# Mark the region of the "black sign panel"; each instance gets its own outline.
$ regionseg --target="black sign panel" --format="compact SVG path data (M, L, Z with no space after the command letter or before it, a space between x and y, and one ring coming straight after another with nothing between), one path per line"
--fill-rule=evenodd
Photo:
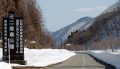
M8 24L8 36L9 42L8 46L9 44L10 54L10 59L13 60L15 59L14 54L15 56L15 20L14 22L15 18L14 15L15 17L14 12L10 11L9 14L9 18L8 21L9 19Z
M20 55L24 54L24 45L23 32L23 18L21 17L17 18L16 19L16 54L20 54Z
M3 38L3 60L8 60L8 56L9 54L8 49L10 49L10 60L24 60L24 46L23 31L23 18L21 17L15 17L14 12L12 11L9 12L9 17L7 18L3 18L3 35L4 33ZM9 38L9 42L8 40Z
M3 59L8 59L8 18L3 18Z
M10 49L14 49L15 43L15 37L14 39L15 35L15 23L14 18L15 20L14 16L14 12L9 12L9 29L8 27L9 31L8 30L9 34L9 45ZM14 55L14 54L13 53L13 55Z

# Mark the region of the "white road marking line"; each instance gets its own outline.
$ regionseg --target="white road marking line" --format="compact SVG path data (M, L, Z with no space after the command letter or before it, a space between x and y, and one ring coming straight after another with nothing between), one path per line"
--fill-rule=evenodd
M84 55L82 55L83 57L83 63L84 61L83 66L85 66L85 59ZM84 69L84 67L82 68Z

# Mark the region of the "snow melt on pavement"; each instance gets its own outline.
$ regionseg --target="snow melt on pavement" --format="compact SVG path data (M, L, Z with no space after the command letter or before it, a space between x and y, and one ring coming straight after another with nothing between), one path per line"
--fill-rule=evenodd
M89 51L88 53L97 58L103 61L116 67L116 69L120 69L120 53L107 52L99 51Z
M28 49L26 48L24 49L25 53L25 60L27 60L27 65L24 66L36 66L43 67L54 64L64 61L71 57L75 55L75 53L69 51L64 49L60 50L56 49L43 49L39 50L38 48L38 50L34 49ZM14 64L9 64L4 62L0 62L0 69L12 69L11 66L20 66L22 65ZM2 48L0 48L0 60L2 60Z

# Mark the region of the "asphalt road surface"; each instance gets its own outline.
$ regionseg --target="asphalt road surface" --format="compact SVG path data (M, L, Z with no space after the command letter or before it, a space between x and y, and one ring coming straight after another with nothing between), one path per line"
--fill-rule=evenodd
M114 67L103 62L87 54L83 53L76 53L78 54L72 57L66 61L61 63L62 64L55 65L51 67L43 68L41 69L116 69Z
M18 69L116 69L114 67L103 62L87 54L83 53L79 53L77 52L75 56L72 57L66 61L56 65L50 67L42 68L15 68Z

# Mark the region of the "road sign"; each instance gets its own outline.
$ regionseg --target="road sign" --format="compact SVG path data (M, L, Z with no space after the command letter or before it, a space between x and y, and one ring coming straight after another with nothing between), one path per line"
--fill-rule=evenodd
M24 60L24 42L23 27L23 21L24 23L23 17L15 17L14 11L9 11L8 17L4 18L3 19L3 60L8 60L9 59L8 52L9 54L8 46L9 44L10 54L10 60ZM8 41L9 38L9 43Z

